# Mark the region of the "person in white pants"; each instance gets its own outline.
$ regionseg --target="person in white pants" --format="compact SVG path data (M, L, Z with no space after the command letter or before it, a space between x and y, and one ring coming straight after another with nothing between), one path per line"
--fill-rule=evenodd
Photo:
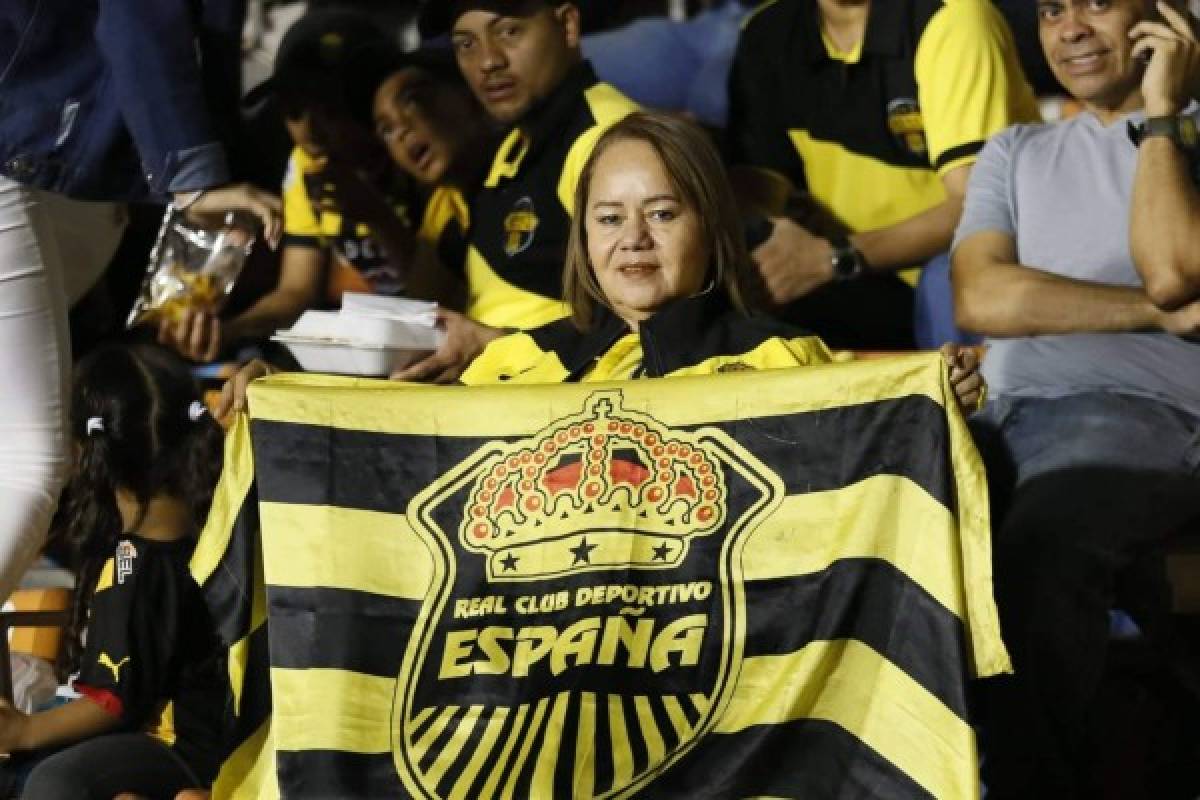
M69 463L65 437L66 407L65 400L69 377L70 349L66 312L100 276L119 243L126 218L121 204L76 201L0 177L0 597L8 597L42 544Z
M0 602L10 594L43 542L70 459L65 437L65 397L71 360L67 328L67 308L93 284L113 255L124 225L123 201L168 200L199 224L218 222L231 210L247 211L262 220L267 241L277 243L280 233L279 199L246 185L232 185L224 150L214 130L203 79L219 53L237 52L223 26L241 26L245 0L5 0L0 3L0 163ZM214 58L187 57L202 52Z

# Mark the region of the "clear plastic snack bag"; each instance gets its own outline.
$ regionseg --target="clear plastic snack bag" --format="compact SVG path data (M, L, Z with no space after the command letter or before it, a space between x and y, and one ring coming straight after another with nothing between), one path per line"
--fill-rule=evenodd
M193 225L180 213L169 207L151 253L139 295L127 320L128 329L144 323L179 320L185 310L191 309L217 313L234 287L254 243L254 226L241 215L229 213L220 228L210 230Z

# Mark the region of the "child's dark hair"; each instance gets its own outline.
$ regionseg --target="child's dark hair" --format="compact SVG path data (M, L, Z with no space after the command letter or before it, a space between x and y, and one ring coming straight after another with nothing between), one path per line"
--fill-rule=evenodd
M76 667L80 653L80 633L86 622L98 575L124 530L116 499L117 488L127 489L142 506L162 492L188 504L196 532L204 525L221 466L223 431L201 404L200 390L185 364L168 351L150 344L101 346L75 366L70 413L70 433L77 446L78 462L61 498L55 533L71 555L77 574L77 586L67 644L68 665Z

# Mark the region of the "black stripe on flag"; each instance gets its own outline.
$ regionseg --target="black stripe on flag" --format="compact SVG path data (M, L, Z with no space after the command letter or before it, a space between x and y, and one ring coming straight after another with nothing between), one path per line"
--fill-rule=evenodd
M259 520L257 490L252 485L235 518L228 544L215 569L201 589L220 640L228 647L249 633L256 578L255 566L258 555Z
M399 776L391 753L365 754L326 750L306 750L302 751L278 751L275 756L281 796L293 800L330 800L334 798L387 798L397 800L408 800L411 796L405 789Z
M345 670L382 677L394 678L398 675L410 632L420 609L420 602L347 589L305 588L267 586L272 644L271 666L297 669L324 668Z
M947 427L943 407L927 396L917 395L798 414L743 419L717 424L783 480L787 494L804 494L840 488L876 475L886 474L907 477L949 509L954 508Z
M757 725L732 734L710 734L659 778L638 794L639 800L717 800L760 796L811 800L819 798L885 798L889 800L932 800L932 795L884 757L838 725L822 720L803 720L771 725Z
M800 576L745 582L748 628L744 656L789 654L816 640L858 639L892 662L963 719L967 719L965 633L961 620L893 565L878 559L841 559L820 572Z
M947 452L947 433L943 408L927 396L918 395L803 413L734 420L689 428L712 427L725 430L781 477L789 494L802 494L842 487L875 475L890 474L907 477L948 508L954 508ZM262 501L333 506L390 513L403 513L412 496L488 442L507 440L503 437L488 438L387 434L257 419L251 424Z

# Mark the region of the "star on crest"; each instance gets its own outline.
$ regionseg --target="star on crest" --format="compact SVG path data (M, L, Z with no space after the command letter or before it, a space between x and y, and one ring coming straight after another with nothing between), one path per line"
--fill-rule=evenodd
M500 563L504 568L505 571L515 571L519 559L515 555L510 552L504 558L500 559Z
M667 561L670 554L670 544L664 543L653 548L653 560L658 561Z
M587 564L591 564L590 557L592 551L598 547L598 545L588 543L585 536L575 548L570 548L570 552L574 555L575 559L572 565Z

